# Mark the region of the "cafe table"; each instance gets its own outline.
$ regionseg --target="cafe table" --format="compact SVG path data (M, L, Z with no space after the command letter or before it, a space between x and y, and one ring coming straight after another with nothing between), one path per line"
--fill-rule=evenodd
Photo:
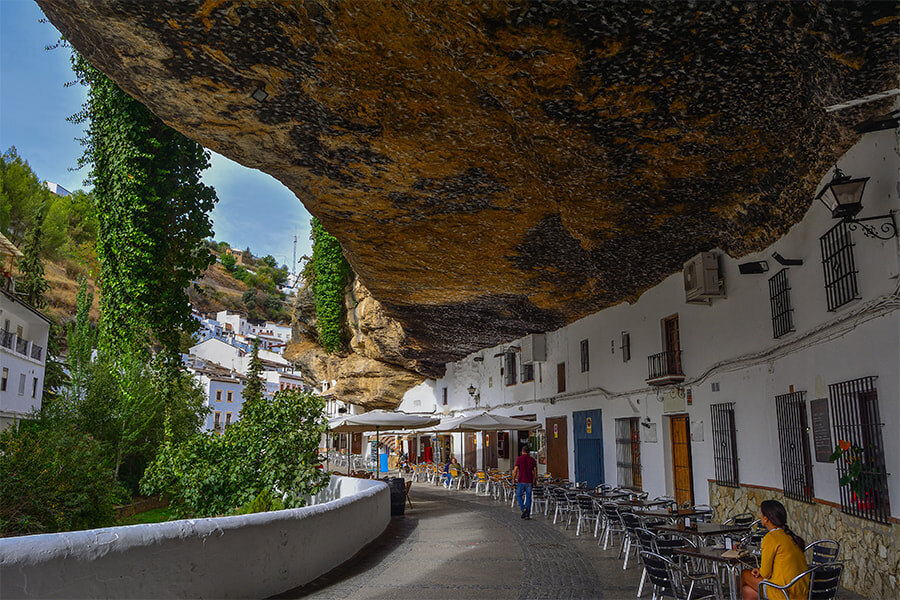
M644 509L635 514L637 514L642 517L649 517L669 519L682 519L689 516L691 518L704 515L708 515L709 511L689 509L681 509L674 511L655 509Z
M652 529L664 533L676 533L684 536L697 537L701 545L706 546L707 539L711 537L722 536L733 534L737 536L744 535L750 527L742 526L726 525L719 523L694 522L691 527L685 527L683 523L670 524L653 526Z
M662 506L671 502L671 500L622 500L615 503L621 506L634 508L645 509L660 506Z
M691 547L674 549L674 554L707 561L716 566L717 570L728 572L730 600L737 600L739 593L739 578L742 569L746 568L750 569L759 567L757 557L746 551L739 556L734 556L734 552L727 554L729 551L724 548L710 547L695 548Z

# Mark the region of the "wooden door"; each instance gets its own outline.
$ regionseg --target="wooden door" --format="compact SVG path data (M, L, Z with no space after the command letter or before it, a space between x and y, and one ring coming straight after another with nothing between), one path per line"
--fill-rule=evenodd
M693 504L694 500L689 427L689 415L678 415L670 417L673 475L675 498L679 505L685 502Z
M418 463L418 439L415 437L410 437L408 441L408 461L412 463Z
M664 351L666 351L667 363L667 374L682 374L680 358L680 340L678 315L676 314L663 320Z
M498 466L497 439L497 432L482 432L484 446L483 451L483 457L484 469L496 469Z
M476 450L477 440L477 433L463 433L464 445L464 464L465 468L474 470L477 469L477 454Z
M546 432L547 438L547 469L549 474L554 477L564 479L568 479L569 475L568 458L567 431L567 421L566 417L558 417L554 418L547 418L546 422L547 428Z
M357 455L362 454L362 433L351 433L351 448L350 452Z

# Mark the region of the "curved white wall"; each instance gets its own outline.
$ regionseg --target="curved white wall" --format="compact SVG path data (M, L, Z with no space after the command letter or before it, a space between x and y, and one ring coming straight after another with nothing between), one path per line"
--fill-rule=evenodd
M332 476L329 487L314 499L322 503L302 508L248 515L189 520L0 539L0 598L66 598L81 597L132 598L167 597L214 598L265 597L308 583L347 560L384 531L390 519L390 492L383 482Z

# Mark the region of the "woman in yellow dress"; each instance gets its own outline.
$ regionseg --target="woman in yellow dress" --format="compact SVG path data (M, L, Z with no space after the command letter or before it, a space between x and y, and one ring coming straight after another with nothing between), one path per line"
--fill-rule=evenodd
M747 570L742 571L741 582L743 600L758 600L758 586L763 579L778 585L785 585L808 568L804 552L805 542L787 526L787 516L785 507L779 502L774 500L766 500L761 503L761 522L768 530L761 543L761 560L759 569ZM808 595L808 577L792 587L788 594L789 600L805 600Z

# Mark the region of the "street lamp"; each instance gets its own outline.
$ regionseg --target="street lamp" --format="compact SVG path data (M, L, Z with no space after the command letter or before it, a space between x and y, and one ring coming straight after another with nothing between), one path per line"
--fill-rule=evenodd
M839 168L835 167L832 180L822 189L816 197L831 213L833 219L840 219L847 224L850 231L860 227L866 236L883 240L887 240L898 236L898 230L892 210L886 214L858 219L854 217L862 210L861 200L869 177L853 178L844 174ZM878 228L874 227L864 222L879 220L885 221Z

